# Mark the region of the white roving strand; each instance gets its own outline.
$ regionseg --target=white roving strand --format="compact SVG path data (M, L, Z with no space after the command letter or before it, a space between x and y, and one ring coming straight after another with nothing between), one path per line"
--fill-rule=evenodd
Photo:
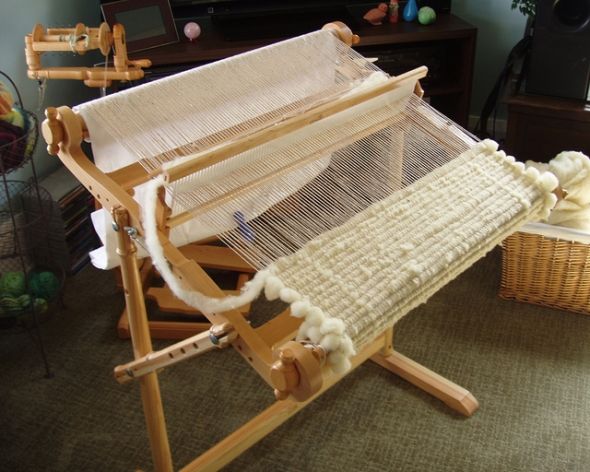
M259 271L252 280L246 283L241 294L237 296L228 296L221 298L209 297L195 290L187 290L171 269L165 256L158 234L156 215L156 209L158 198L158 189L164 185L164 180L161 176L151 180L148 185L142 209L145 243L154 265L175 295L187 304L206 314L221 312L235 309L252 302L264 288L264 281L269 272Z

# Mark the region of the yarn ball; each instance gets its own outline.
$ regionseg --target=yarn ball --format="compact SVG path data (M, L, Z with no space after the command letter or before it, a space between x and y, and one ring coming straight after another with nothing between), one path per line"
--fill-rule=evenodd
M33 272L29 279L29 288L31 293L37 298L42 298L46 300L52 300L57 294L60 287L60 282L58 278L54 273L47 271L42 271L40 272Z
M25 293L26 287L25 276L23 272L5 272L0 279L0 296L8 296L17 297Z
M48 309L48 304L46 300L42 298L33 298L28 294L23 294L17 297L9 296L4 296L0 297L0 316L15 316L29 309L33 306L36 313L39 314L46 312Z
M25 310L31 306L31 302L32 300L30 295L28 294L24 294L22 295L21 295L16 299L19 306L21 310Z
M8 89L7 89L5 84L0 80L0 115L10 112L10 111L14 104L14 99L12 95Z
M34 301L34 309L37 314L45 313L48 309L48 302L43 298L35 298Z
M418 12L418 22L423 25L428 25L434 23L436 20L436 13L433 8L426 6L420 8Z
M0 306L4 314L8 315L16 313L21 311L21 306L17 297L7 296L2 296L0 299Z
M0 116L0 119L16 127L23 129L25 128L25 115L23 111L16 107L13 107L9 112Z

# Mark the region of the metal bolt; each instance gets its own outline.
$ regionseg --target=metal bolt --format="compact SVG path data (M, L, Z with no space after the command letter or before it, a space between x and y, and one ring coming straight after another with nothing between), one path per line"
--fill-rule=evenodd
M125 230L127 233L131 238L135 238L137 236L138 232L136 228L132 227L125 227Z

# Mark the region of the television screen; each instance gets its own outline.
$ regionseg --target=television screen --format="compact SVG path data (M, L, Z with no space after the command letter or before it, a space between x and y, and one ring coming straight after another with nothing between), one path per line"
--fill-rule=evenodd
M374 2L368 2L365 0L300 0L296 2L281 0L170 0L173 10L181 15L211 15L227 13L240 13L285 10L299 10L308 8L315 9L326 9L332 7L344 7L356 5L366 5L368 9L375 6Z
M342 21L352 28L357 28L363 13L367 10L374 7L374 2L368 3L364 0L300 0L296 2L291 2L280 0L171 0L172 10L177 21L188 21L204 16L211 18L212 23L226 40L270 39L290 37L319 29L325 24L332 21Z

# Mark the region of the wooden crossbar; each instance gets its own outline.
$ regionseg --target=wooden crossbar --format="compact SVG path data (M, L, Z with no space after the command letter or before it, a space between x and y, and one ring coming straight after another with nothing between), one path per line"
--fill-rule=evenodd
M272 126L210 150L188 156L181 162L167 169L162 172L167 183L172 183L201 170L228 159L236 155L300 129L322 119L326 118L388 92L401 87L409 83L413 84L426 76L428 70L424 65L404 74L390 78L386 81L368 89L338 99L311 109L304 113L287 119Z

